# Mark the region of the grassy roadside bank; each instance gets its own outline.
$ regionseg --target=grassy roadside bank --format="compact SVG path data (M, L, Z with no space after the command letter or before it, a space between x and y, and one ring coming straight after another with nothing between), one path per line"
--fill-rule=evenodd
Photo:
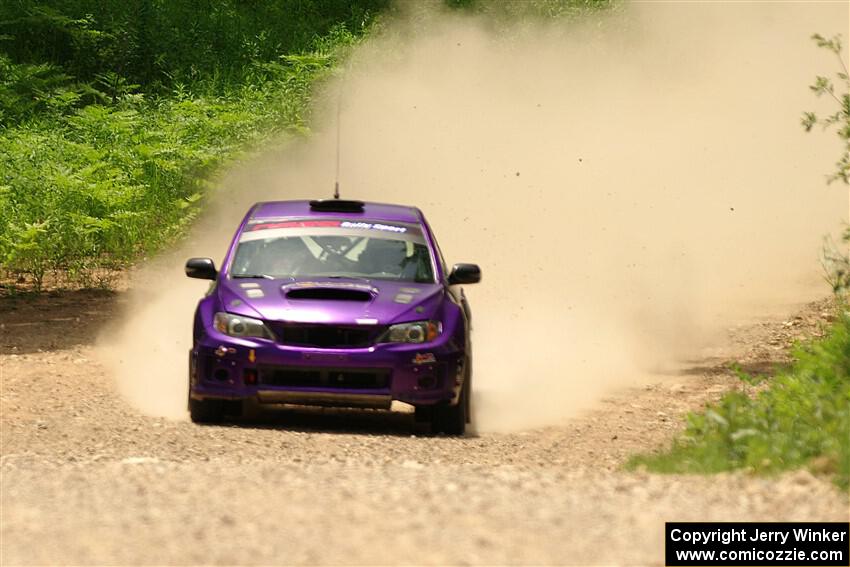
M804 467L815 474L830 476L844 491L850 488L850 362L850 314L844 305L824 338L808 341L795 347L792 363L772 377L760 377L739 373L740 378L749 387L725 395L718 403L688 415L686 429L668 449L656 454L638 455L629 461L627 468L643 467L652 472L710 474L724 471L739 470L762 474L771 474ZM759 392L748 396L747 390Z

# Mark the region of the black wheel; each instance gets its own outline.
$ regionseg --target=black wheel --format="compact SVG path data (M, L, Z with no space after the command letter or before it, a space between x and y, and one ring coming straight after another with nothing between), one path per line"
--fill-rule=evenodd
M225 400L198 400L189 398L189 408L191 420L196 423L218 423L222 421L225 413Z
M470 422L471 412L471 374L468 362L467 362L464 381L460 393L460 398L455 405L424 406L416 408L416 421L421 422L430 422L432 433L443 433L454 436L461 436L466 433L466 424Z
M466 418L466 424L468 425L472 424L473 419L472 404L472 360L471 356L467 356L465 363L465 370L464 387L466 390L465 400L466 408L465 412Z
M456 405L452 405L438 406L433 409L435 410L432 423L432 430L454 436L461 436L465 434L469 411L470 407L469 403L470 395L470 382L467 375L464 380L460 393L460 397Z

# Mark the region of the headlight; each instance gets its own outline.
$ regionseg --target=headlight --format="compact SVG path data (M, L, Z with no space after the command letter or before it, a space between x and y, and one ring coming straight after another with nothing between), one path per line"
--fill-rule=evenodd
M442 333L442 323L435 321L421 321L394 325L387 330L386 339L387 342L409 343L421 343L434 340Z
M255 337L269 339L275 339L271 332L262 321L255 319L223 312L217 312L214 317L214 326L216 330L227 335L237 337Z

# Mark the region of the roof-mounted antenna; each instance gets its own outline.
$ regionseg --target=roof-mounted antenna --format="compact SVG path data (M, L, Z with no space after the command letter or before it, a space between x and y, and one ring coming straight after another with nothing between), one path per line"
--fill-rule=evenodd
M336 119L336 163L335 176L334 195L334 199L340 199L339 184L340 160L340 135L341 127L340 123L341 109L341 101L343 89L342 88L342 81L341 79L339 93L337 98Z

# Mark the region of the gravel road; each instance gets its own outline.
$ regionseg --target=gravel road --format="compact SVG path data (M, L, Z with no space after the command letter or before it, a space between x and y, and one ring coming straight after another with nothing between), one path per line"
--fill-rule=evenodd
M123 292L64 292L37 298L0 298L0 431L2 443L0 526L2 564L518 564L660 564L663 560L663 521L681 520L848 520L848 499L826 480L802 471L768 479L737 473L711 477L654 475L620 470L627 455L663 446L681 427L681 416L737 385L724 367L725 357L702 361L683 373L612 396L592 411L560 426L513 434L484 434L459 439L417 435L409 415L336 411L283 413L237 424L203 426L142 416L122 401L96 358L92 343L97 332L124 300ZM735 331L736 359L755 369L782 359L794 337L816 333L827 304L810 305L794 319L756 324Z

